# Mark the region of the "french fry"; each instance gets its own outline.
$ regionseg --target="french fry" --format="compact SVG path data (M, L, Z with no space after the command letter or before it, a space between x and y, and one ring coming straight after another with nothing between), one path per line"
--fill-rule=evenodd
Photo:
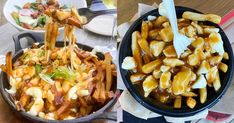
M143 82L143 89L145 93L144 94L145 97L149 97L148 96L152 91L158 87L158 81L154 79L152 75L148 76L147 76L145 80Z
M195 27L197 31L198 34L203 34L204 32L201 26L198 24L194 22L192 22L191 25Z
M157 37L159 33L159 30L154 29L150 31L149 30L148 39L151 40L156 40Z
M220 89L221 85L220 78L218 70L215 77L215 81L214 79L213 84L215 91L218 91Z
M155 79L159 79L160 78L162 73L160 69L160 67L156 67L153 72L152 74Z
M106 83L105 86L106 84L105 88L107 92L108 91L111 89L112 82L111 65L112 58L110 54L111 53L105 53L105 58L104 62L106 67L105 70L106 68Z
M182 97L180 96L176 96L174 103L174 108L181 108L182 102Z
M198 21L208 21L218 24L221 22L221 17L217 15L211 14L201 14L193 12L192 12L187 11L183 13L182 17L186 19Z
M12 52L8 52L6 55L6 68L8 79L9 81L11 76L12 78Z
M142 38L138 40L138 44L142 50L145 54L151 57L152 55L150 51L150 48L148 42L146 41L147 40Z
M206 87L204 88L199 89L200 101L202 104L206 101L207 97L207 88Z
M146 64L142 67L142 71L147 74L152 72L157 66L161 65L162 62L161 59L156 59L156 60L149 62L151 63Z
M165 58L163 61L164 64L171 67L179 66L184 65L184 62L183 61L176 58Z
M159 27L165 22L169 20L167 18L163 16L159 16L156 20L153 21L154 27Z
M196 100L191 97L188 97L186 102L188 107L192 109L196 106Z
M185 97L196 97L198 95L193 92L189 91L190 92L186 92L182 94L181 95Z
M150 56L149 56L146 54L145 53L142 57L144 62L144 64L146 64L150 62Z
M229 56L227 52L224 52L223 57L226 61L227 60L229 59Z
M164 46L165 46L165 42L159 41L151 41L150 44L150 50L152 54L156 57L160 55L163 50Z
M159 33L159 34L163 41L167 42L171 42L173 39L173 35L172 28L170 27L166 27L168 28L163 28Z
M137 31L135 31L134 33L133 31L132 38L132 42L131 47L133 56L137 63L138 63L137 67L137 71L141 73L142 71L143 61L142 63L141 51L137 41L139 39L140 35L141 34Z
M170 87L171 85L170 81L171 79L171 73L167 71L167 72L162 73L161 78L160 76L159 86L160 88L165 89Z
M222 63L219 63L218 68L225 73L227 72L228 68L228 66L224 63L220 62Z
M141 27L141 38L146 40L147 39L149 30L149 26L146 21L143 21Z

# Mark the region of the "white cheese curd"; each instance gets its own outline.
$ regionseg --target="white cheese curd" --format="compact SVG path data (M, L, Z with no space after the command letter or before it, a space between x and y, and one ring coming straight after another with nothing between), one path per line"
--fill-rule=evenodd
M204 75L200 75L196 81L192 86L193 89L198 89L206 87L207 83L206 79L205 79Z

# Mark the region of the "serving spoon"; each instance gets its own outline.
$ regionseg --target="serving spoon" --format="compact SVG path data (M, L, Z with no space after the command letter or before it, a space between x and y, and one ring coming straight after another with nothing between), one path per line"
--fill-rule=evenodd
M159 13L162 15L166 16L168 18L172 28L174 36L173 41L173 45L175 49L178 59L182 53L186 50L188 45L190 45L192 41L190 40L192 39L190 39L184 35L180 34L178 31L177 19L176 14L174 2L173 0L163 0L163 2L159 7Z
M117 12L117 10L115 9L103 10L97 11L93 11L88 8L81 8L77 9L77 10L80 16L82 16L85 22L84 23L86 24L90 22L93 18L100 15L111 14L116 14Z

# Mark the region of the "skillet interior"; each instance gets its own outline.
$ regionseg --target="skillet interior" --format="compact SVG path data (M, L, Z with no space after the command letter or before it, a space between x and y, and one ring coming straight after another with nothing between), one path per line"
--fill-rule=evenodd
M1 92L3 98L17 114L18 114L30 120L35 122L50 123L70 123L87 122L92 121L92 120L100 118L98 117L102 117L102 115L106 113L107 109L108 110L116 103L117 99L117 93L118 95L117 86L117 77L113 78L113 83L111 89L112 90L113 90L115 94L113 98L106 103L103 107L91 114L86 116L75 119L69 120L47 120L37 117L28 114L28 113L21 111L17 111L15 106L14 101L9 93L8 94L5 90L6 87L8 89L10 85L7 79L7 75L3 72L1 72L0 93ZM92 51L93 48L89 47L89 46L77 43L78 47L86 51ZM13 63L23 54L23 50L21 48L13 57ZM63 47L63 45L64 45L62 41L57 41L56 43L56 47ZM97 53L97 55L100 59L104 59L104 55L101 53ZM43 43L40 43L40 45L43 45ZM108 117L107 118L108 120Z

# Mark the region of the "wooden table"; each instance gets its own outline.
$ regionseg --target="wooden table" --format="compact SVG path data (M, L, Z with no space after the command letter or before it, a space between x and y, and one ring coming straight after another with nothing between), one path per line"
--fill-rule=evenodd
M175 4L178 6L183 6L193 8L202 12L207 13L213 13L223 16L228 12L233 9L234 9L234 0L175 0ZM162 0L118 0L117 7L118 5L118 25L130 20L137 11L138 5L138 3L144 3L150 5L152 5L155 1L158 5Z

